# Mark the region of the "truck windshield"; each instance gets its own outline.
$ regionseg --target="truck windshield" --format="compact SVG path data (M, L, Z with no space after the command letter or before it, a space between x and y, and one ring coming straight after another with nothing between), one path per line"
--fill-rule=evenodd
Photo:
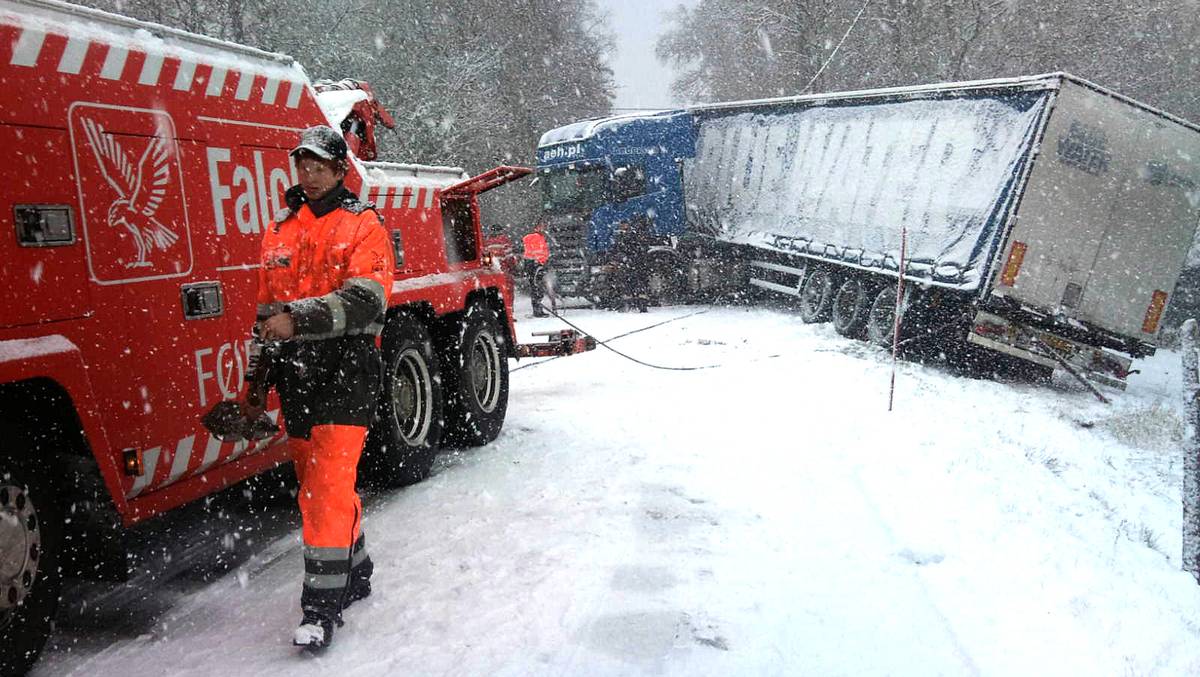
M582 170L562 170L543 175L543 207L548 212L590 211L606 199L607 171L602 167Z

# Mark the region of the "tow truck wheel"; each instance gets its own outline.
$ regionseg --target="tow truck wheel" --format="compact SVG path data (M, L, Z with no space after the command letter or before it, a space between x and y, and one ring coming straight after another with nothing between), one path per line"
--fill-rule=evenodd
M430 472L442 439L443 427L443 395L439 367L430 334L424 323L415 316L401 312L390 319L383 335L384 380L379 405L379 417L370 432L362 463L364 479L388 487L406 486L423 480Z
M808 272L803 281L800 288L799 314L802 320L807 323L823 322L828 319L836 286L835 274L828 268L822 266Z
M508 349L501 327L500 318L492 308L479 304L472 304L462 319L461 332L456 336L452 336L444 352L443 372L447 377L446 417L448 438L453 445L463 447L481 446L495 440L502 428L507 408L509 384Z
M874 298L873 294L866 281L857 276L851 275L841 284L833 300L832 307L832 321L835 329L840 335L850 338L861 338Z
M32 667L50 634L59 599L60 577L57 559L60 533L59 516L51 484L29 463L8 455L0 455L0 674L24 674ZM8 444L13 440L6 428L0 427Z

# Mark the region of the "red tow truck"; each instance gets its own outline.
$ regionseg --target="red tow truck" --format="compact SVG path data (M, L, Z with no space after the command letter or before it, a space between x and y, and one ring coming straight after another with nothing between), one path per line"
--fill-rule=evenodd
M258 442L223 443L199 425L203 412L243 390L254 305L259 241L297 176L288 156L300 130L315 124L338 124L355 152L346 185L376 205L391 235L397 266L383 342L386 372L378 423L372 428L360 472L388 485L400 486L425 478L442 443L484 445L498 436L508 407L508 358L573 353L594 346L585 336L557 336L549 343L518 346L514 327L512 278L489 265L482 244L478 195L529 173L524 167L498 167L473 178L454 168L375 162L375 126L392 124L367 85L351 81L312 85L302 68L288 57L51 0L0 0L0 147L8 154L0 172L0 414L0 672L22 672L36 660L54 617L62 576L119 577L126 575L119 531L284 463L289 459L278 437Z

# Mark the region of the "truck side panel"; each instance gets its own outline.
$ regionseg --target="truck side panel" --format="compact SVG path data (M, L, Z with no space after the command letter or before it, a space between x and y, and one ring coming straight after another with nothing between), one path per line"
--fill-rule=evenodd
M685 185L690 209L698 222L719 224L723 240L895 273L900 257L900 228L908 228L908 276L968 291L987 280L987 269L1013 189L1012 177L1027 159L1049 93L1044 89L948 93L936 99L853 101L835 105L789 104L754 112L719 111L700 114L696 159L685 164Z
M994 275L992 293L1030 307L1083 322L1111 332L1153 344L1158 327L1150 315L1160 314L1176 281L1200 217L1200 132L1120 99L1070 80L1064 80L1004 253Z

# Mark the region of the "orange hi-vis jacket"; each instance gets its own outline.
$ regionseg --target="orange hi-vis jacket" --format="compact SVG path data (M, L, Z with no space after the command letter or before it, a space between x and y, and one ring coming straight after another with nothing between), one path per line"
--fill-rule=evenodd
M543 234L536 232L531 232L523 237L524 258L533 260L542 265L546 264L550 255L549 246L546 238Z
M259 276L258 319L287 311L293 319L295 336L281 345L275 364L265 374L265 382L275 386L280 397L287 431L291 438L308 439L314 426L331 425L369 426L380 379L380 359L377 343L382 330L394 274L394 256L389 238L375 211L342 186L310 206L297 186L287 192L289 210L282 211L264 235Z
M286 310L292 315L297 340L304 341L365 334L376 336L380 334L394 275L394 255L390 240L376 212L343 187L320 202L336 202L338 206L318 217L310 205L297 199L300 195L289 190L289 203L297 206L279 215L264 237L259 275L258 319Z

